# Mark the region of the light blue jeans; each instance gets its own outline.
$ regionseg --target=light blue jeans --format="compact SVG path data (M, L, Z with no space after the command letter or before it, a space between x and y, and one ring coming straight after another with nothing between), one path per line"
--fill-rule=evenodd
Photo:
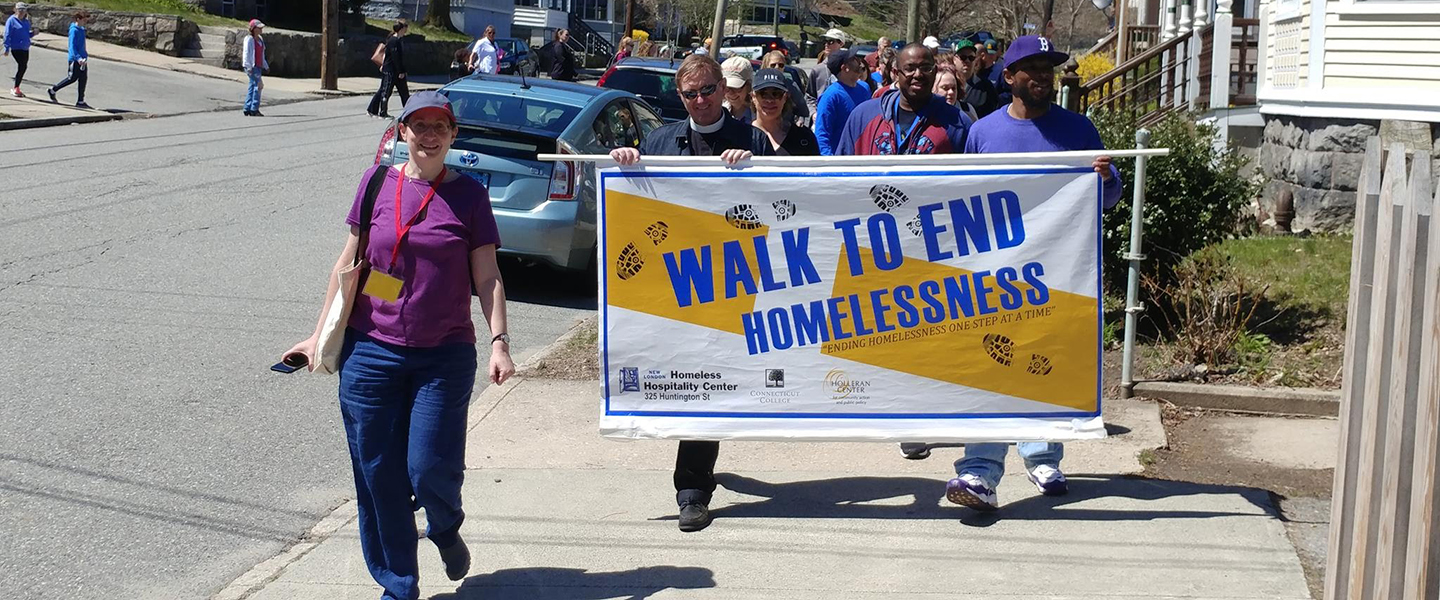
M955 463L957 475L970 474L977 476L991 489L996 488L1005 470L1005 458L1009 448L1008 443L978 443L965 445L964 456ZM1065 454L1063 444L1054 442L1020 442L1016 444L1019 456L1024 460L1027 471L1041 465L1046 465L1059 469L1059 464Z
M260 87L262 71L259 67L251 69L248 73L248 86L244 106L244 111L258 111L261 93Z

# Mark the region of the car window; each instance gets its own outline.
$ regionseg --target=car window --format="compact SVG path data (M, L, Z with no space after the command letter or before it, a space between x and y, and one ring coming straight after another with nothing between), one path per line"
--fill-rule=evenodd
M632 105L640 131L640 138L643 140L655 129L663 125L662 119L649 107L639 102L632 102Z
M608 149L618 148L623 146L638 147L640 140L634 117L628 102L616 100L605 107L597 117L592 129L599 143Z
M683 111L684 107L680 100L676 87L675 77L673 73L652 71L641 69L618 69L607 79L605 87L627 91L640 97L653 106L662 110L669 109Z
M479 93L465 93L451 91L448 96L457 119L462 122L519 126L546 131L555 134L561 133L581 110L577 107L528 98L506 95Z

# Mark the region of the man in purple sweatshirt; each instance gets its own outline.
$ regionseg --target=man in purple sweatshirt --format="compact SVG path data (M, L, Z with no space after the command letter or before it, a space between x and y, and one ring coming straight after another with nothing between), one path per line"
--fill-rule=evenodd
M1003 76L1013 92L1011 103L981 119L971 129L965 148L965 153L1004 153L1104 150L1097 128L1084 116L1068 111L1053 103L1055 69L1069 60L1067 54L1054 50L1049 39L1039 36L1024 36L1013 41L1005 55ZM966 444L964 457L954 465L958 476L947 483L947 498L952 502L983 511L993 511L999 507L995 490L1003 474L1008 445L1003 443ZM1025 442L1016 444L1024 462L1028 477L1043 495L1056 496L1068 493L1068 484L1058 465L1063 457L1063 444L1051 442ZM1093 162L1094 170L1101 176L1103 205L1107 209L1117 204L1122 192L1122 181L1109 156L1099 156Z

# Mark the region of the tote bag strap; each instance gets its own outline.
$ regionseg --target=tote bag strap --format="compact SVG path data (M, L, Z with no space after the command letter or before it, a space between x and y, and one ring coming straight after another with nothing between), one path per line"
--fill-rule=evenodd
M359 242L353 264L357 264L365 258L368 244L369 232L373 215L375 202L390 169L389 165L376 168L368 181L360 212L361 220L359 231Z

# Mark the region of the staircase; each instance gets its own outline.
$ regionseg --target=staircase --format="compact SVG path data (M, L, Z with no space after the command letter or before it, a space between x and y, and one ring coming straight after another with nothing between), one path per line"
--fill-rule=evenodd
M605 66L616 53L615 47L608 38L600 34L575 13L569 11L567 24L570 35L568 45L573 51L582 56L581 62L587 67L592 67L596 65Z
M232 30L224 27L202 26L198 35L192 39L189 46L181 51L179 56L200 63L223 68L225 56L227 33Z

